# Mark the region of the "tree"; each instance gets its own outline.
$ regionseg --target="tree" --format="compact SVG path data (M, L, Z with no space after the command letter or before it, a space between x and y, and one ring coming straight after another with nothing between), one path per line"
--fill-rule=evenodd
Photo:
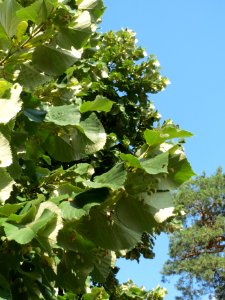
M153 236L164 229L174 215L171 191L193 176L193 172L186 158L179 140L192 135L188 132L180 129L169 120L160 125L160 116L148 98L148 93L157 93L166 87L168 80L161 76L156 58L152 56L144 59L144 49L136 45L134 32L127 30L100 34L96 30L104 9L102 0L61 1L57 0L2 0L0 4L0 120L0 235L0 298L5 299L108 299L162 299L165 292L161 288L148 292L129 282L124 286L119 284L116 278L116 258L122 256L127 258L152 257Z
M185 214L181 213L179 219L183 224L183 229L172 234L170 238L169 254L170 258L164 265L163 273L165 276L178 274L180 278L177 284L178 290L182 291L183 295L182 299L199 299L199 296L205 294L212 294L216 295L216 299L224 299L225 273L225 260L224 256L225 244L225 176L222 172L222 168L218 168L216 174L208 177L204 174L195 178L182 186L176 195L176 201L177 209L183 210Z

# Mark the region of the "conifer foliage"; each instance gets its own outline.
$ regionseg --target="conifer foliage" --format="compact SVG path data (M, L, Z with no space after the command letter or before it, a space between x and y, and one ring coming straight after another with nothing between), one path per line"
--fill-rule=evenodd
M225 176L220 167L215 174L208 177L204 174L190 181L181 188L177 194L176 199L177 208L182 209L186 213L181 215L179 219L183 222L183 229L172 234L170 241L170 259L165 263L163 271L164 275L171 275L178 274L180 278L177 285L178 289L183 293L182 299L199 299L200 295L207 294L216 295L216 299L224 300L225 296L225 260L224 256L225 246Z

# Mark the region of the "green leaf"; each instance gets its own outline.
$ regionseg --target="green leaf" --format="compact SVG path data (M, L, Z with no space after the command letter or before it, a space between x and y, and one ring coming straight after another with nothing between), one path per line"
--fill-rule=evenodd
M70 104L72 105L53 106L48 108L47 110L47 114L45 118L45 121L48 122L52 122L60 126L75 125L79 125L80 121L80 115L78 106L76 105Z
M23 207L24 205L23 203L19 203L11 204L8 203L4 204L4 206L0 206L0 215L3 216L7 217L11 215L12 214L16 213L19 209Z
M145 231L151 233L152 229L156 226L156 222L153 215L151 207L149 207L149 205L143 201L143 199L140 200L136 197L131 196L133 195L128 195L119 200L116 206L116 213L120 223L127 227L132 231L136 233L142 234Z
M19 25L20 21L16 14L17 10L19 10L21 7L17 1L13 0L7 0L0 4L0 23L1 25L4 29L6 33L10 38L14 36L16 34L18 23Z
M4 93L12 87L12 84L4 79L2 78L0 78L0 97L3 97ZM0 38L1 40L1 35Z
M127 154L121 153L120 156L120 158L128 164L128 166L134 167L137 168L142 168L140 162L138 158L131 154Z
M143 169L149 174L156 174L163 173L167 173L168 162L169 154L168 152L164 152L164 153L158 155L153 158L145 159L140 161L140 164Z
M36 206L35 206L30 203L26 203L26 204L19 213L15 214L13 213L8 216L8 222L11 223L16 223L22 225L33 221L35 217L35 215L37 211Z
M92 207L90 211L88 216L85 216L78 221L77 220L76 226L77 230L84 236L92 241L97 245L105 249L108 249L116 251L124 249L131 249L139 242L141 238L142 232L138 232L129 227L126 223L127 222L123 222L118 218L116 202L117 204L120 198L122 202L125 197L125 193L120 193L118 194L114 192L110 194L106 200L101 204L97 206Z
M14 84L12 88L11 89L11 94L10 99L0 99L0 108L1 106L0 115L0 123L7 123L13 118L14 118L21 109L22 103L20 100L20 94L22 90L22 87L18 84Z
M95 153L103 148L105 144L106 140L106 135L103 126L94 113L93 113L83 121L75 128L69 128L66 130L61 129L58 134L50 134L44 143L44 147L49 154L55 159L61 161L66 162L78 160L85 157L89 154Z
M103 148L106 142L106 134L104 128L101 123L97 117L93 112L90 116L80 123L80 127L90 142L87 141L85 149L85 152L90 154L98 151Z
M27 224L26 226L22 225L17 225L11 224L6 222L3 224L5 233L7 237L7 239L11 240L15 240L17 243L22 244L26 244L36 237L36 236L41 229L48 227L49 224L55 216L55 213L47 209L45 209L41 215L41 216L36 219L31 223Z
M76 167L75 172L80 175L85 175L89 177L90 177L94 174L94 170L93 166L87 163L80 163L76 165Z
M124 168L124 164L122 163L116 165L106 173L103 174L94 178L94 182L89 181L85 183L90 187L95 188L107 187L113 190L117 190L124 187L124 184L126 180L127 174L127 173Z
M98 0L79 0L77 1L78 7L79 9L86 10L90 10L94 8L99 5L100 1Z
M33 57L32 61L34 66L39 70L46 73L48 75L56 76L59 75L63 74L66 69L70 67L81 57L81 53L74 49L70 51L57 47L50 46L46 45L40 45L42 46L37 47L33 53Z
M162 223L163 222L170 217L174 215L173 213L174 209L174 203L172 195L170 192L158 192L151 195L147 193L142 194L141 197L143 197L144 201L151 209L151 213L153 214L154 218L158 223Z
M12 154L10 145L8 140L0 133L0 167L7 167L12 164Z
M101 210L100 206L96 206L91 209L90 217L86 217L82 218L82 223L80 222L77 228L79 232L80 232L94 243L99 246L103 248L112 250L117 251L124 249L131 249L140 241L141 237L141 233L136 232L128 227L128 226L121 223L115 215L113 215L110 221L109 217L106 212Z
M109 112L112 108L112 104L113 106L114 102L110 100L105 97L99 95L97 95L94 101L88 101L83 103L80 108L80 112L83 113L84 113L88 111L102 111Z
M85 30L89 30L91 26L92 22L91 24L91 15L89 11L86 10L84 11L79 15L78 16L76 20L76 24L73 28L76 30L84 31Z
M63 201L59 206L62 212L62 218L68 220L75 220L79 219L84 215L86 214L86 211L80 208L74 207L76 206L72 203L68 201Z
M16 183L14 181L8 173L4 168L0 168L0 179L1 177L0 184L0 201L4 202L5 201L9 198L11 193L13 189L13 185Z
M96 300L94 299L109 300L110 298L110 297L107 293L103 287L93 287L89 293L86 293L82 296L83 300Z
M37 87L41 86L51 81L51 77L47 76L46 74L42 74L37 70L29 63L25 63L20 65L20 72L18 78L17 76L17 81L23 86L28 89L33 90Z
M76 231L76 226L74 222L67 222L64 226L59 232L57 240L59 245L67 250L77 251L82 252L88 252L94 249L95 248L95 244L88 239L87 239L80 234Z
M5 50L6 50L10 47L11 41L11 40L6 33L2 25L0 23L0 49Z
M89 251L76 254L74 251L65 251L65 252L57 267L57 275L58 283L61 287L63 285L67 290L75 292L77 294L84 293L86 286L85 284L86 280L93 268L93 261L95 257L95 253L93 251Z
M20 43L22 39L22 38L25 34L27 30L28 26L28 22L26 21L22 21L18 24L15 38L17 43Z
M144 192L148 190L155 190L157 186L157 183L156 176L151 175L147 173L143 170L142 169L138 169L137 170L133 170L133 171L128 173L127 179L125 184L125 188L127 192L131 195L136 195L140 193ZM157 177L159 176L158 174Z
M31 228L27 227L21 227L8 223L4 223L4 230L6 235L9 240L14 240L19 243L21 244L25 244L30 242L35 236L35 233Z
M109 274L110 271L113 266L114 268L116 261L116 256L115 252L111 251L104 250L102 251L97 253L97 259L94 264L95 266L91 274L92 278L95 282L99 282L104 283Z
M190 164L187 159L182 152L181 154L175 155L170 159L169 165L169 169L172 171L167 178L171 180L178 185L176 186L178 187L182 184L187 181L193 176L195 175L194 171L192 169Z
M174 208L173 199L169 192L158 192L153 194L143 193L139 194L139 199L130 195L119 200L116 206L116 212L117 216L121 223L125 225L132 230L138 233L142 233L145 231L151 233L153 228L159 223L164 222L168 218L172 216Z
M51 1L45 0L37 0L30 5L26 7L19 9L16 13L17 17L21 20L23 21L24 20L28 21L29 20L33 22L38 25L46 21L49 15L53 10L54 6L51 3Z
M81 29L61 28L59 32L56 36L56 40L57 44L61 47L70 50L72 46L73 47L76 49L81 49L85 44L90 36L92 32L90 27L86 27L88 28Z
M54 193L58 195L67 195L67 198L73 198L77 195L83 191L82 189L70 183L61 183L63 184L59 184L54 190Z
M39 208L32 226L32 228L37 228L36 232L38 232L39 236L47 238L52 246L56 244L57 240L57 236L59 231L63 226L63 223L60 208L54 203L50 201L45 201L40 204ZM45 218L43 215L46 214L47 217L47 215L46 211L51 213L50 215L49 213L48 221L46 217L45 225L46 226L42 226L42 222ZM35 222L39 223L40 224L35 224Z
M159 145L168 140L175 138L180 138L191 137L192 135L193 134L187 131L183 130L182 130L174 126L167 126L163 128L150 130L148 129L144 132L144 136L148 145L152 147L155 146Z
M169 191L175 190L181 185L179 184L171 178L170 178L169 174L165 174L165 173L163 174L159 174L157 175L157 179L159 183L158 184L157 189L163 191L163 190L166 191L166 190Z

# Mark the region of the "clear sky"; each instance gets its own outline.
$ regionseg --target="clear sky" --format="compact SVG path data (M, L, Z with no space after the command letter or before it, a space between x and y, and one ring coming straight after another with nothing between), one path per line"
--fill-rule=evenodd
M225 136L224 132L225 112L225 0L138 0L104 0L107 9L104 15L100 31L117 30L124 28L129 28L135 31L140 45L146 48L148 54L155 54L161 65L161 71L163 75L168 77L172 84L162 93L150 96L156 107L162 115L163 119L171 119L183 129L190 131L196 135L186 143L185 147L188 158L194 170L199 175L204 169L208 175L214 173L217 167L221 166L225 169ZM120 262L121 269L120 278L123 282L130 278L139 284L149 288L153 287L159 283L161 277L159 273L163 263L167 258L166 254L168 250L168 239L164 236L160 236L157 241L155 249L156 257L153 261L143 261L138 265L134 262ZM172 284L171 284L167 286L169 293L165 300L174 300L176 292Z

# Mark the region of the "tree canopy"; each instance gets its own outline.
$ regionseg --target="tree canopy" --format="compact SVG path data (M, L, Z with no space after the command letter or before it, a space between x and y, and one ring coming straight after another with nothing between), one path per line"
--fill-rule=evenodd
M192 136L190 132L181 129L170 121L160 122L160 116L149 99L149 93L157 93L167 86L168 80L160 74L157 59L152 55L146 58L144 49L136 45L135 33L129 29L101 34L97 30L104 8L102 0L32 0L0 0L0 7L0 188L0 295L1 299L84 299L162 299L165 292L161 288L148 292L129 282L125 286L119 285L115 277L117 256L136 259L142 254L146 257L152 257L152 238L166 227L174 215L172 191L194 175L183 151L181 139Z
M169 252L170 258L164 265L163 273L165 276L178 274L180 277L177 284L178 290L182 291L182 299L199 299L200 295L207 294L216 295L216 299L225 299L225 259L224 255L225 247L225 176L220 167L215 174L208 177L204 174L195 178L182 186L176 196L176 202L177 208L185 212L181 214L179 219L183 222L183 229L172 234L170 240Z

